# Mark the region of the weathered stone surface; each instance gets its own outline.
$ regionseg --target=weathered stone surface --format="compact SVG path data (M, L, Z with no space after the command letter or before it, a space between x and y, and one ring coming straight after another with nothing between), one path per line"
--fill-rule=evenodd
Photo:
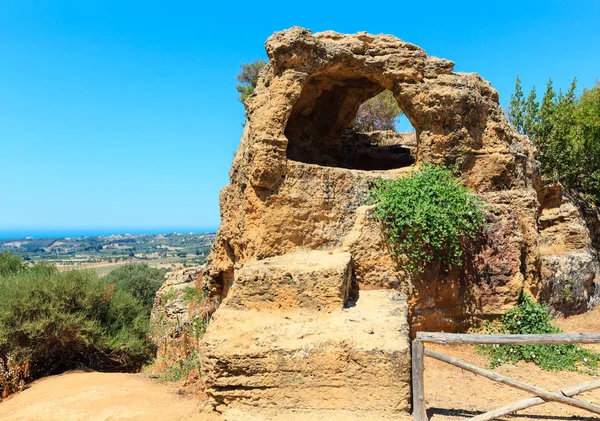
M282 312L300 309L307 309L319 311L328 311L340 309L344 306L347 298L352 274L351 267L351 255L347 253L319 251L293 253L249 263L236 272L234 284L223 304L229 307L264 310L278 310Z
M308 310L284 313L270 311L242 310L224 305L216 313L203 340L202 363L206 376L207 392L214 407L224 411L226 407L262 410L269 408L323 410L350 410L365 411L376 414L403 413L409 409L410 353L409 349L406 296L394 291L364 291L353 306L327 313Z
M596 305L600 299L600 264L598 260L597 250L593 244L594 239L579 208L567 197L563 193L560 185L549 185L542 190L543 198L542 202L543 208L539 217L541 270L542 283L541 294L542 299L547 302L555 313L562 315L569 315L581 313Z
M197 266L175 271L169 272L165 275L165 282L157 292L151 315L151 320L155 326L159 324L174 326L178 324L189 322L190 314L188 311L188 303L185 302L184 295L186 288L196 288L196 282L204 270L204 266Z

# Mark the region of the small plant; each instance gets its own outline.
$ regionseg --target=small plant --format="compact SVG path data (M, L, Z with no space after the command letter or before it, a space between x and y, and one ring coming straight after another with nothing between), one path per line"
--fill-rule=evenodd
M486 345L478 346L478 350L491 358L491 367L494 368L506 363L516 363L520 361L532 362L549 371L559 371L563 370L570 371L593 372L597 369L600 359L600 354L595 353L576 344L547 345ZM562 333L562 331L551 324L552 317L548 310L527 295L523 295L518 304L501 318L498 324L494 325L488 323L485 330L489 333L512 334L545 334Z
M371 201L376 204L375 215L383 224L393 254L400 265L412 273L421 272L427 263L437 260L444 264L445 268L461 266L464 242L474 238L483 230L485 218L482 212L484 203L465 187L452 175L452 171L443 166L424 165L421 169L413 172L409 176L394 180L380 180L371 192Z
M177 290L173 289L171 289L164 293L160 298L162 305L166 305L167 303L178 295Z
M200 288L192 287L186 287L183 291L183 301L188 304L197 305L201 303L204 299L206 295L204 291Z

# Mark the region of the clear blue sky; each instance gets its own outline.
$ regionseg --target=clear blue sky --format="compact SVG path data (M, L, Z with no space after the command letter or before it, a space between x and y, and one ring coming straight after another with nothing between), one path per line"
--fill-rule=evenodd
M557 87L566 88L574 75L579 78L580 86L591 86L600 75L600 1L532 1L324 2L242 2L71 1L0 0L0 171L3 186L0 196L0 237L45 233L68 235L72 233L213 230L219 225L218 192L227 183L229 167L242 131L243 108L237 100L235 76L242 62L265 56L263 43L272 32L298 25L317 31L328 29L349 33L364 30L374 33L390 33L424 48L429 54L454 60L458 71L475 71L493 83L505 105L512 91L515 76L519 73L527 90L534 84L542 91L548 78L553 76Z

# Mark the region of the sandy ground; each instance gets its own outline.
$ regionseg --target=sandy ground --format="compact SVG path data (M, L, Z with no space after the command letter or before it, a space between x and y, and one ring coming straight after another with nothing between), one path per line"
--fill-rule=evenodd
M39 380L31 385L27 390L12 396L0 403L0 420L5 421L135 421L139 420L152 421L219 421L219 417L200 414L200 400L196 397L179 395L175 386L155 381L142 374L72 372ZM526 393L488 380L484 378L427 357L425 363L425 390L428 413L432 421L461 420L480 413L531 396ZM555 373L544 371L533 364L510 365L501 366L494 371L552 391L596 378L580 373L563 372ZM572 407L551 403L547 403L501 419L506 420L553 420L596 420L600 417ZM584 315L559 320L555 323L564 330L572 332L600 332L600 307ZM486 368L489 363L487 359L476 353L472 346L431 346L431 348ZM600 389L582 394L577 397L600 405ZM350 415L345 417L346 421L353 419ZM309 416L306 421L316 419ZM600 352L600 345L594 347Z
M83 372L73 372L41 379L35 382L26 390L0 402L0 420L5 421L142 421L190 421L203 420L210 421L209 417L200 415L199 400L193 397L178 396L175 390L164 384L149 379L146 375L137 374Z
M453 420L461 420L521 399L532 397L530 394L489 380L445 363L426 357L425 362L425 390L428 413L432 421ZM565 372L548 372L531 363L521 363L517 365L504 365L493 370L509 377L553 391L583 382L598 379L595 377L579 373ZM586 411L555 403L547 403L498 419L507 420L596 420L600 417ZM555 325L567 332L600 332L600 306L585 314L555 321ZM473 347L465 345L457 346L430 345L429 348L472 363L481 367L487 367L490 363L486 358L476 353ZM600 389L575 396L579 398L600 405ZM600 345L588 346L600 353Z

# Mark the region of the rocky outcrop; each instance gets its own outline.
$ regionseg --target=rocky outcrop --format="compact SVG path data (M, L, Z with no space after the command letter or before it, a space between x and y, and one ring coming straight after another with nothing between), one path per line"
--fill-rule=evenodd
M165 335L169 335L194 318L195 316L190 310L189 305L189 301L185 299L186 292L196 288L199 279L204 269L204 266L198 266L170 272L165 275L165 281L161 287L157 292L153 307L151 314L151 321L153 325L157 339Z
M246 101L247 123L230 172L230 183L222 190L220 200L222 222L203 275L204 287L223 302L205 336L204 368L210 400L218 408L259 405L318 409L319 404L310 397L326 390L328 408L342 408L353 393L381 394L383 400L373 398L382 415L408 409L406 345L410 330L462 331L477 321L506 313L524 291L540 298L556 296L555 287L575 272L590 273L596 259L566 254L564 258L541 252L540 245L554 244L557 237L583 246L570 250L579 253L589 249L589 233L574 227L581 217L570 213L568 200L554 208L545 198L531 142L508 123L492 86L475 73L454 73L452 61L428 56L424 50L390 35L315 33L297 27L273 34L265 43L269 61L262 71L254 94ZM399 270L389 252L384 236L367 203L370 188L377 179L402 177L423 162L456 165L465 185L479 194L487 204L488 229L471 249L466 250L463 268L445 272L434 264L414 278ZM391 91L415 130L414 135L392 136L380 133L356 133L350 130L359 105L386 89ZM380 338L366 344L361 337L370 324L394 336L396 353ZM592 295L589 276L585 274L573 289L589 305ZM365 314L355 323L347 317L364 305ZM347 296L357 298L356 307L340 308ZM368 303L380 299L385 317ZM579 312L585 307L576 302L571 308ZM384 375L380 392L376 377ZM573 267L564 272L566 258ZM325 268L329 259L334 268Z
M598 252L593 243L595 236L591 235L590 230L595 228L595 221L600 221L592 217L585 218L580 207L576 206L574 201L564 194L560 185L548 185L542 191L542 209L539 219L541 270L542 287L541 298L548 303L554 312L561 315L569 315L581 313L593 306L600 300L600 264L598 260ZM591 222L586 225L586 219Z

